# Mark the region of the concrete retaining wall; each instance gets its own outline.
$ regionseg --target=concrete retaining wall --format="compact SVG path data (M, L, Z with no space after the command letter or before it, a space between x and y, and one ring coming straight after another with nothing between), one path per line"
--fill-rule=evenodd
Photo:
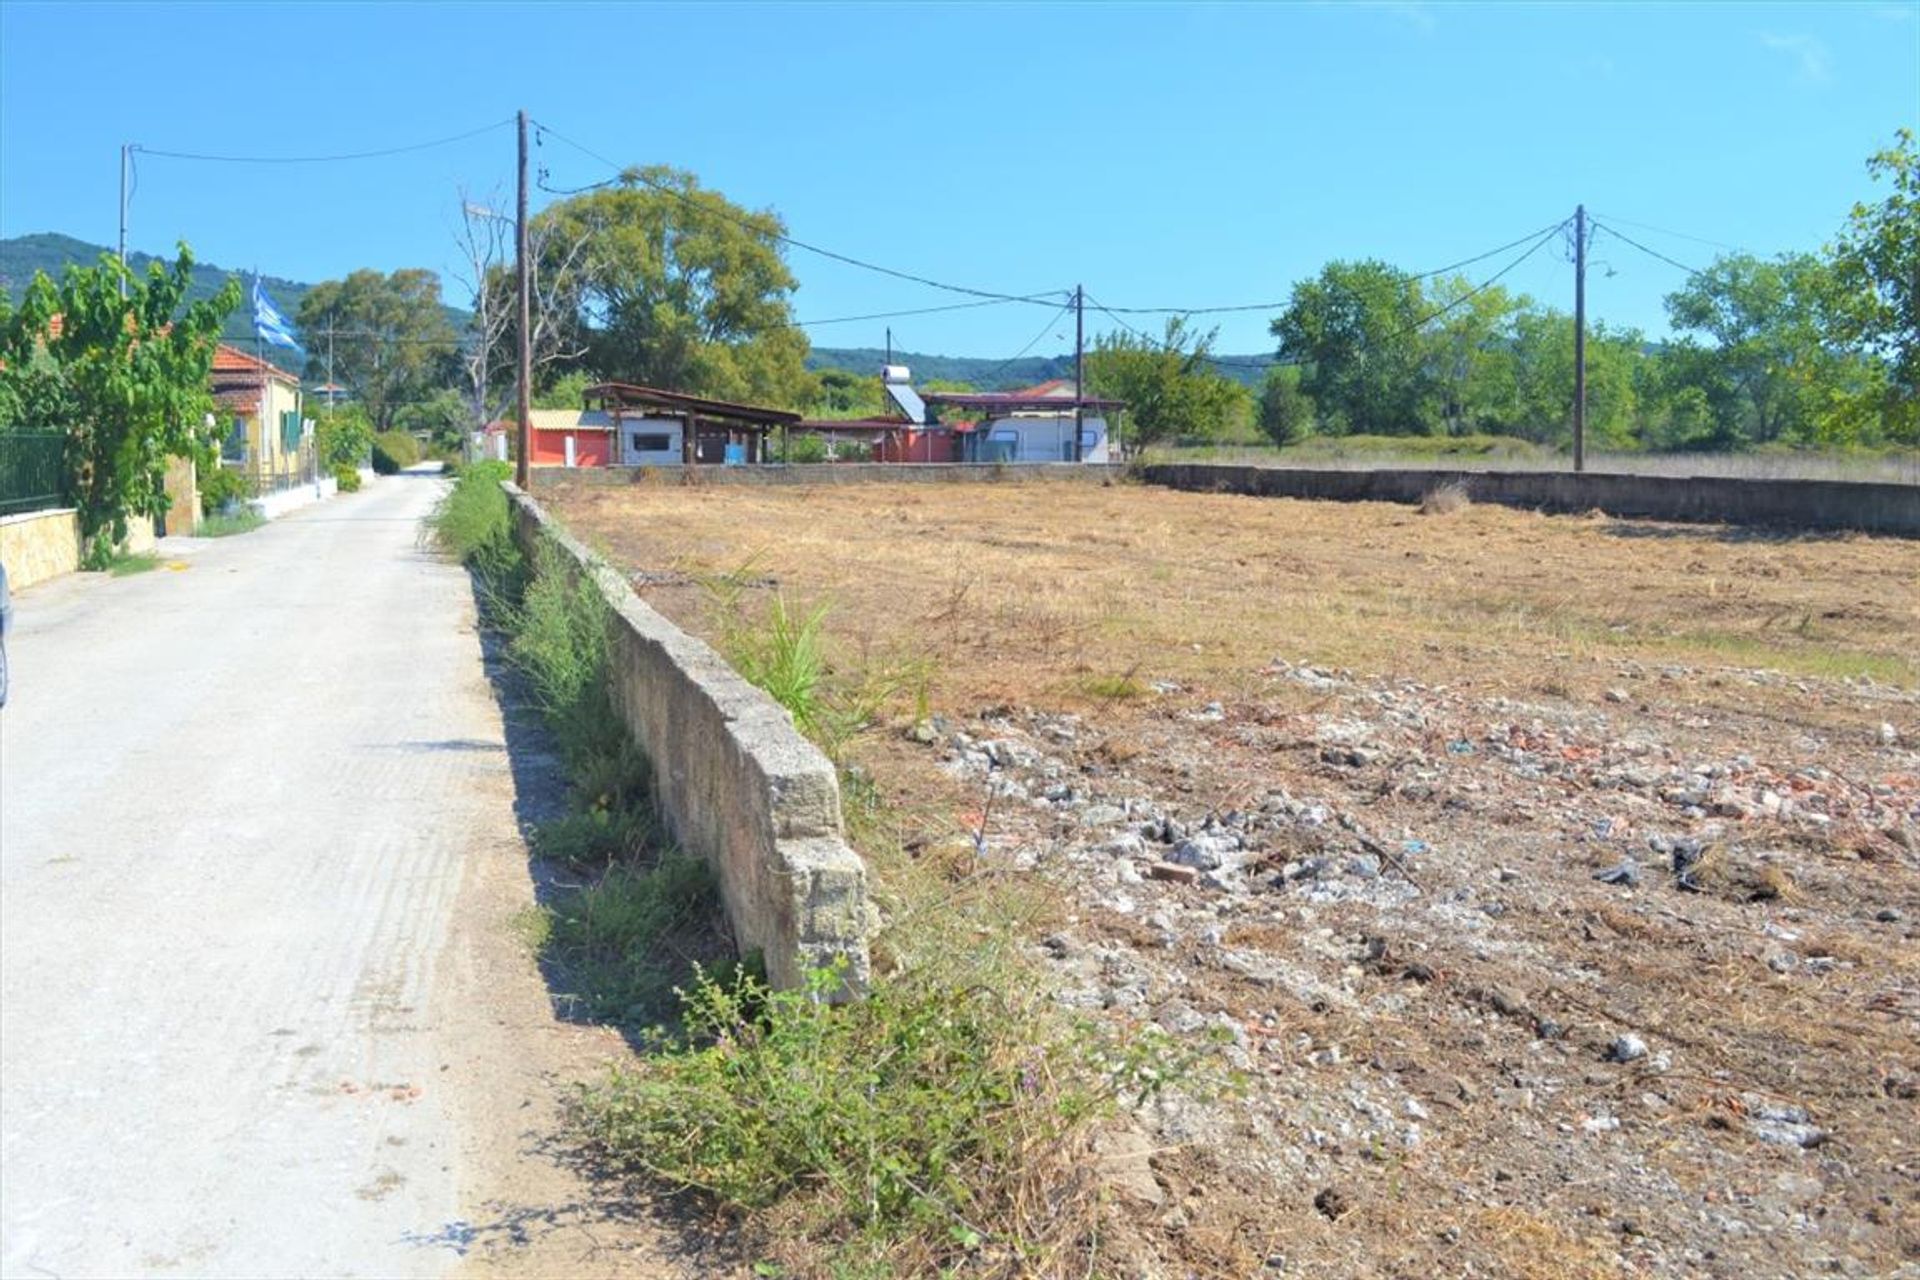
M615 697L626 724L652 765L655 800L677 842L714 866L732 928L743 951L761 950L770 981L783 989L799 985L808 969L845 957L849 988L863 990L869 975L866 941L869 921L865 864L844 841L837 774L831 762L795 728L789 715L762 691L744 681L715 650L676 627L638 598L621 575L555 524L534 499L507 483L518 543L530 559L543 536L595 582L612 609L611 663Z
M1147 482L1179 489L1323 500L1416 503L1433 488L1452 483L1461 484L1474 501L1569 513L1598 510L1617 517L1766 526L1813 530L1854 530L1920 538L1920 486L1896 483L1654 476L1584 472L1472 472L1420 469L1326 470L1193 464L1161 464L1142 467L1139 473Z
M838 463L723 466L669 467L544 468L531 472L535 491L574 484L591 486L641 484L678 485L819 485L927 483L1109 483L1125 474L1124 466L1062 463L950 463L928 464L892 463Z

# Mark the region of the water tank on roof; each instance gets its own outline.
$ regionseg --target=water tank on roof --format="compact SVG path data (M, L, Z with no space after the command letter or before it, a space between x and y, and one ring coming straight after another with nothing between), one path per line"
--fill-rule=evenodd
M910 369L903 365L884 365L882 371L883 382L889 384L910 384L911 380Z

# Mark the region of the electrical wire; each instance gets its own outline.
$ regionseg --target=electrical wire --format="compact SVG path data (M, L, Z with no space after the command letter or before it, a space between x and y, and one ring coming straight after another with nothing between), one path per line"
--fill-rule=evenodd
M130 151L158 157L191 161L248 164L302 164L365 160L420 151L448 145L469 139L515 123L510 117L460 134L424 142L362 152L307 156L235 156L160 150L132 144Z
M1199 307L1138 307L1116 306L1104 309L1111 315L1117 312L1127 314L1170 314L1199 315L1257 311L1283 310L1291 303L1289 299L1270 302ZM1549 227L1538 229L1507 243L1468 258L1426 272L1410 275L1409 279L1417 281L1435 278L1498 255L1520 246L1547 232L1563 226L1562 222Z
M1441 307L1423 316L1409 325L1380 339L1381 343L1389 343L1417 332L1433 321L1442 317L1484 292L1539 251L1568 225L1569 219L1546 229L1523 253L1478 285ZM1217 367L1259 369L1306 363L1299 359L1279 358L1261 361L1238 360L1204 355L1198 358ZM1173 350L1161 342L1145 335L1096 301L1095 306L1137 337L1164 350Z
M984 374L978 376L977 382L983 384L993 381L1007 368L1028 354L1068 312L1073 310L1073 302L1069 301L1051 316L1044 327L1018 351Z
M796 327L818 326L940 313L1004 305L1013 300L996 298L929 307L890 311L861 315L790 321ZM1029 300L1044 300L1053 295L1033 295Z
M601 189L623 182L635 182L676 198L696 209L770 236L780 242L841 263L940 290L979 298L1036 305L1051 305L1038 300L1042 295L1033 293L1021 295L954 284L872 262L803 241L779 231L769 231L764 222L698 201L688 192L650 178L636 168L617 164L543 123L533 121L542 134L546 134L616 171L616 178L571 191L557 190L541 182L541 189L560 196Z
M1650 231L1733 253L1743 252L1739 247L1714 240L1685 233L1614 215L1590 212L1589 217L1597 221L1603 220Z
M1702 275L1704 272L1650 248L1627 236L1609 225L1600 223L1596 220L1593 224L1596 231L1603 231L1617 239L1665 263L1692 275Z

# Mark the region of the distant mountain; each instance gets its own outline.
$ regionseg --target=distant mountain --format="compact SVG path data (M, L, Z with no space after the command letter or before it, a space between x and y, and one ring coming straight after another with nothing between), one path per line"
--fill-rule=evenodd
M0 240L0 284L16 302L38 270L57 280L66 265L95 265L102 254L112 255L113 249L56 233L40 233ZM191 302L213 297L233 272L206 262L196 262L188 296ZM296 314L300 301L313 286L276 277L264 277L265 285L276 306L290 318ZM253 336L250 314L244 305L229 316L222 336L230 341L251 343ZM144 274L155 256L130 250L129 265L136 273Z
M916 384L945 380L965 382L983 390L1010 390L1030 386L1055 378L1073 378L1073 354L1045 357L1026 357L1010 361L958 356L933 355L895 350L892 354L893 363L908 365ZM834 368L877 375L888 355L883 349L813 347L806 360L808 370ZM1242 356L1222 355L1219 372L1250 387L1259 388L1272 353Z
M1010 360L894 351L893 363L908 365L917 384L938 380L964 382L984 390L1011 390L1073 375L1073 355L1031 356ZM57 233L39 233L0 240L0 285L17 301L37 270L57 279L63 268L70 264L91 265L112 249ZM813 347L806 361L808 369L837 368L876 375L887 357L884 349ZM281 311L292 318L312 284L265 276L266 288ZM196 262L189 292L190 301L212 297L232 272L208 262ZM1223 357L1222 373L1257 388L1270 354ZM254 337L248 310L244 305L229 317L222 337L244 346ZM154 256L137 251L128 255L133 270L143 273ZM449 320L463 333L470 317L465 311L448 306Z
M17 302L37 271L43 271L56 280L67 265L94 265L103 254L112 255L113 249L56 233L39 233L0 240L0 286ZM250 273L235 272L204 261L196 261L188 293L189 302L213 297L233 273L243 275L243 290L251 287ZM290 319L296 316L302 299L314 285L266 275L263 282L276 307ZM245 301L228 317L221 336L227 341L249 348L254 338L250 309ZM130 250L129 267L143 275L155 256ZM460 308L444 308L456 331L464 332L470 317ZM282 359L299 359L288 352Z

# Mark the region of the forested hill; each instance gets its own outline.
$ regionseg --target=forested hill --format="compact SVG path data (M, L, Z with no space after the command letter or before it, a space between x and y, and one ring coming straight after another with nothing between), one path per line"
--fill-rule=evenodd
M916 385L938 380L964 382L984 390L1016 389L1057 378L1073 378L1072 352L1050 357L1031 356L1010 361L982 358L923 354L896 350L892 354L893 363L908 365ZM809 370L836 368L862 374L877 374L888 355L883 348L836 348L815 346L806 360ZM1255 389L1259 386L1271 353L1247 356L1221 355L1218 372Z
M1072 352L1054 356L1032 356L1011 360L895 351L893 363L909 365L917 385L938 380L962 382L986 390L1013 389L1073 375ZM37 270L57 279L68 264L92 265L112 249L58 233L37 233L0 240L0 284L16 302ZM883 349L814 347L807 359L808 369L839 368L862 374L877 373L887 356ZM312 285L267 275L265 285L277 307L292 318ZM212 297L234 270L202 261L195 263L190 300ZM1257 388L1267 356L1223 356L1219 372ZM253 337L249 310L244 304L229 317L223 335L230 341L250 343ZM136 250L128 256L134 271L144 273L154 256ZM457 328L464 328L466 313L450 306L447 313ZM243 287L250 283L250 273L243 273Z
M102 254L112 254L113 249L56 233L38 233L0 240L0 286L4 286L10 298L17 301L37 271L43 271L57 281L63 268L70 264L94 265ZM199 260L194 267L188 300L211 298L235 271ZM276 306L291 319L297 312L300 300L312 286L268 275L264 283ZM223 336L230 340L250 342L253 337L250 313L244 304L228 318ZM134 251L129 253L129 264L135 272L144 274L154 255ZM250 272L243 282L243 289L250 285Z

